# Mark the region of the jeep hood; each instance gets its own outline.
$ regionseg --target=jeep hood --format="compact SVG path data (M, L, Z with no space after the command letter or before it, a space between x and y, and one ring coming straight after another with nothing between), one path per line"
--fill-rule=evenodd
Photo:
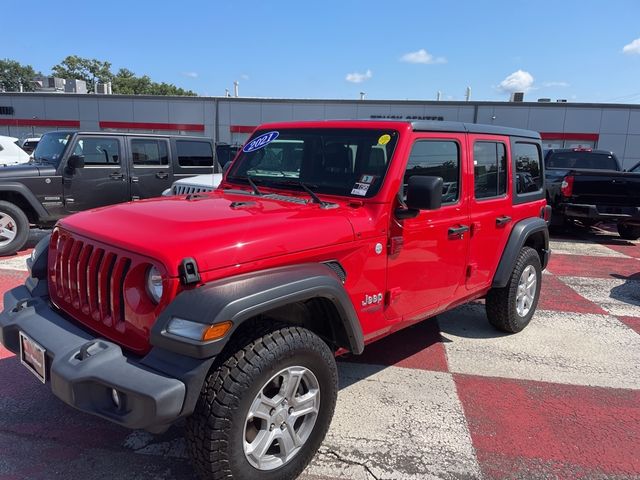
M12 165L0 165L0 180L8 178L14 178L37 177L41 175L48 175L52 176L55 175L55 169L52 165L44 163L36 163L31 162Z
M292 201L227 192L218 190L208 194L186 197L167 197L123 204L79 213L60 221L61 228L83 236L159 260L164 264L171 276L177 276L177 267L183 258L192 257L196 259L200 272L350 241L354 240L354 232L343 207L324 209L313 203L300 203L300 197L279 195Z

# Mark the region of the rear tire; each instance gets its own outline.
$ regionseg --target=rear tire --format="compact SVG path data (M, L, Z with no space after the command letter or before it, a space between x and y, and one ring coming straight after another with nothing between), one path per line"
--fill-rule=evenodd
M620 237L626 240L637 240L640 236L640 226L634 226L622 223L617 223L617 229Z
M336 363L333 353L320 338L308 330L297 327L283 327L240 345L237 350L211 371L206 380L193 415L188 419L186 435L189 453L197 472L202 479L274 480L296 478L310 462L325 436L334 412L338 388Z
M529 323L535 312L539 298L542 276L540 259L537 251L529 247L523 247L518 256L512 273L506 286L502 288L494 288L489 291L485 303L487 316L490 323L499 330L510 333L516 333L522 331Z
M21 209L12 203L5 201L0 201L0 256L13 254L23 248L29 237L29 222L27 217Z

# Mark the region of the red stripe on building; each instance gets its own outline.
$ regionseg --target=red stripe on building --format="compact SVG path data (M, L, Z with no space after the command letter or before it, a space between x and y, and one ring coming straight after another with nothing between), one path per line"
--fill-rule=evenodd
M17 127L22 126L33 126L56 127L62 127L79 128L81 123L77 120L34 119L21 119L14 118L10 119L0 119L0 126L13 126Z
M560 132L540 132L541 138L545 140L573 140L594 141L598 141L600 135L596 133L582 133Z
M256 128L256 126L235 125L231 125L230 128L230 132L233 133L252 133Z
M170 130L193 131L204 132L205 128L203 124L188 124L166 123L140 122L103 121L99 121L100 128L123 129L133 129L156 130Z

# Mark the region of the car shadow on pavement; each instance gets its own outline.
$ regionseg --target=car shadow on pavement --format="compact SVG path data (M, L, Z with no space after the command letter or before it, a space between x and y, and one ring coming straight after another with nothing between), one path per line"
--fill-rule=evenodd
M463 305L438 316L438 322L440 326L440 330L442 334L449 334L454 336L472 339L488 339L506 337L512 335L498 330L490 324L487 318L484 302L480 301L475 301ZM447 339L451 342L456 340Z
M610 291L610 297L621 302L627 303L627 304L640 307L640 272L639 272L630 276L626 276L612 273L611 276L617 279L625 280L625 283L612 288Z

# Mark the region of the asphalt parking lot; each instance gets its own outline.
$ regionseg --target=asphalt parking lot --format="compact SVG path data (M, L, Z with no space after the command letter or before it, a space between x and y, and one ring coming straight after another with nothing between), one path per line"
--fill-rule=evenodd
M309 480L332 479L427 479L510 478L623 479L640 478L640 242L626 242L608 231L595 229L589 232L577 230L552 238L552 260L545 274L540 304L531 325L519 335L503 335L488 325L481 302L469 304L396 334L368 347L363 356L340 359L341 388L335 418L322 448L302 478ZM0 348L0 479L193 479L193 473L185 453L182 426L175 426L163 435L132 432L75 411L63 405L8 353ZM24 264L28 249L15 256L0 260L0 292L21 283L26 275Z

